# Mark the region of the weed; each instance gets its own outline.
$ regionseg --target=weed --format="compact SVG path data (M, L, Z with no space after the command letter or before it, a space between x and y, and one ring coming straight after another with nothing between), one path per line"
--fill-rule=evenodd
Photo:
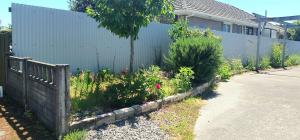
M77 130L73 131L64 136L63 140L84 140L86 136L87 132L84 130Z

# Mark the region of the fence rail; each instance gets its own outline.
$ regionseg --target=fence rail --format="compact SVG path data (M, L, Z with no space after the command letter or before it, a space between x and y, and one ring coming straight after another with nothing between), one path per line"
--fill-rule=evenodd
M69 77L70 73L68 65L57 65L40 62L32 60L28 58L9 56L7 60L7 79L5 85L6 89L4 94L11 97L24 106L26 110L28 109L32 111L37 115L38 119L42 121L47 127L55 132L59 136L63 134L68 131L68 121L70 109L69 86Z
M49 85L54 85L54 76L56 65L45 63L40 62L31 60L28 60L27 63L29 69L28 70L28 76L33 79L39 80L44 83L51 84Z

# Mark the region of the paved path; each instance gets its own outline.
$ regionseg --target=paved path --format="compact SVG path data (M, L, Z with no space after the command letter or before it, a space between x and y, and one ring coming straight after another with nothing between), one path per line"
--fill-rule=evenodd
M300 140L300 67L296 67L288 70L273 70L264 74L259 74L249 73L233 77L229 82L221 82L215 92L217 95L216 97L208 100L207 105L202 108L200 112L200 116L196 123L195 130L196 139L199 140Z

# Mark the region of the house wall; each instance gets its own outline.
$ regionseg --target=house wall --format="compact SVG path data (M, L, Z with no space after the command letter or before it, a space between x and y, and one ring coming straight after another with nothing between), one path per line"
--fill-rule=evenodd
M109 68L115 72L120 72L123 68L128 68L129 62L129 40L120 38L114 35L109 31L102 28L97 28L97 24L94 20L83 13L29 6L13 4L12 9L13 51L17 56L28 57L41 61L58 64L60 63L69 64L72 72L75 72L77 68L95 71L102 68ZM167 54L169 46L171 42L168 36L168 31L170 25L156 23L152 23L147 27L142 28L139 34L139 38L135 43L135 69L153 64L158 60L162 58L162 54ZM214 32L218 35L222 36L222 43L225 57L232 58L241 58L254 57L256 52L257 36L253 36L215 31ZM270 55L272 43L282 42L282 40L274 39L263 37L261 51L261 55ZM300 42L296 42L288 41L287 50L288 54L300 52Z
M188 18L189 24L190 26L203 28L209 28L213 30L222 31L222 28L223 22L216 21L205 19L200 18L196 17L190 17Z

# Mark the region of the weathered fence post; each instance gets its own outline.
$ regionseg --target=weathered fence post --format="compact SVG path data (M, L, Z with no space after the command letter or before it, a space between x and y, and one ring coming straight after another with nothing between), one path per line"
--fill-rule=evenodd
M25 58L23 59L19 62L20 64L20 69L22 73L22 81L23 79L22 84L23 84L22 87L23 88L22 91L23 95L22 96L22 101L24 105L25 110L27 110L27 92L26 87L27 89L26 71L27 67L26 65L27 61Z
M69 91L69 76L70 74L69 69L69 65L56 65L54 78L57 92L56 99L57 103L56 104L56 136L59 137L61 136L68 131L69 123L70 104Z
M11 32L7 32L9 33L1 34L2 47L1 45L0 48L1 46L0 50L4 52L0 52L2 56L2 58L0 58L4 60L1 60L0 64L2 63L3 67L4 68L0 68L1 69L3 70L2 73L3 74L4 74L2 78L3 79L0 79L3 83L4 93L5 94L6 87L5 85L7 81L7 75L8 57L11 55L9 51L9 47L11 39ZM1 73L1 70L0 71Z
M28 74L29 70L27 61L32 59L28 57L26 57L21 61L22 65L21 64L22 68L21 71L22 69L23 85L23 99L25 111L29 110L28 109L28 89L27 91L28 87Z

